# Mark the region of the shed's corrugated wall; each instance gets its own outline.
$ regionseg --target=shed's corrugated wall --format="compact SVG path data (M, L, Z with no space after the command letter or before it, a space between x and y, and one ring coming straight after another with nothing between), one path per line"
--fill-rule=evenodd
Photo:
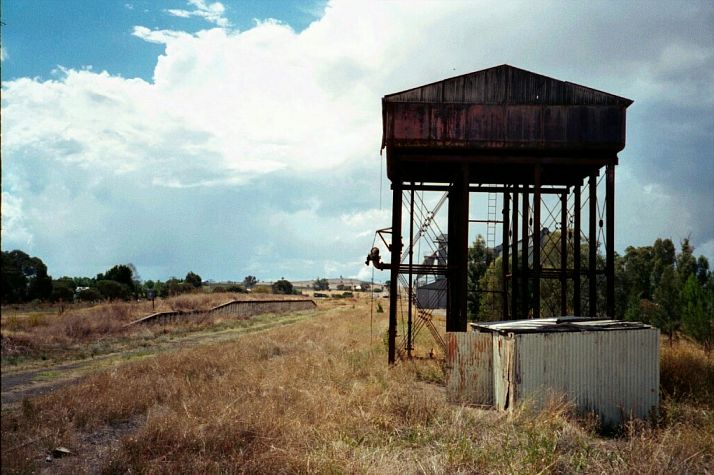
M575 402L578 408L596 412L605 424L617 424L629 417L646 417L659 406L659 330L651 328L636 330L569 333L540 333L521 334L507 337L495 336L503 348L497 358L497 347L494 343L494 355L495 399L499 408L513 407L513 402L520 402L526 399L541 400L550 392L562 393Z
M447 368L446 375L447 397L450 402L460 402L481 405L493 406L493 351L492 347L493 339L491 334L483 333L448 332L446 336L447 346Z

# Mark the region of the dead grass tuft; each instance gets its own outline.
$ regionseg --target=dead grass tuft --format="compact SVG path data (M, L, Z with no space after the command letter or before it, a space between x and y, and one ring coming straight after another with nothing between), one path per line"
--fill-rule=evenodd
M701 346L681 338L676 344L672 346L663 343L661 347L661 389L664 397L675 401L706 405L710 408L714 408L714 353L707 354Z

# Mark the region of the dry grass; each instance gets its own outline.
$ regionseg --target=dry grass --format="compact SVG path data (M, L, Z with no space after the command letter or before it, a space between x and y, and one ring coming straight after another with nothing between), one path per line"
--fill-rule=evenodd
M714 410L714 352L707 354L703 350L702 346L682 338L678 340L676 344L670 347L667 341L663 338L661 345L661 377L662 393L665 398L681 402L689 402L705 405Z
M63 312L59 312L60 307L36 309L17 307L8 307L3 309L0 326L2 338L1 350L3 365L10 365L30 359L55 360L86 356L87 348L91 345L90 353L94 354L101 345L109 349L119 340L140 336L146 330L139 328L125 328L127 323L155 312L176 310L180 311L205 310L232 300L259 300L276 297L272 295L252 295L233 293L209 294L203 292L156 300L154 309L150 301L105 303L91 306L82 305L66 306ZM213 320L209 318L190 322L194 328L201 328L211 324ZM165 326L158 331L164 332L173 330Z
M386 324L384 314L375 314L379 331L370 345L369 312L364 301L349 299L334 305L317 318L225 343L210 345L131 364L89 377L83 382L24 404L22 410L2 414L2 471L8 473L28 471L42 462L48 450L62 444L78 454L57 467L70 472L90 471L160 473L293 473L443 473L474 472L497 473L644 472L673 473L686 472L705 473L712 468L714 445L713 409L690 398L667 398L664 404L666 416L656 424L630 423L617 437L601 437L594 420L577 415L569 403L555 399L539 412L526 406L508 414L445 403L440 364L434 361L406 362L388 370L381 336ZM103 460L93 459L85 442L87 435L129 421L139 421L136 430L127 434ZM663 354L663 368L679 364L682 353Z

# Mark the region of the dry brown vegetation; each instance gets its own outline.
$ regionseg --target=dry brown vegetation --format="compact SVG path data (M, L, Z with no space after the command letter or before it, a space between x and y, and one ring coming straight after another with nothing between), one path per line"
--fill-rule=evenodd
M388 370L381 336L386 326L385 314L376 314L375 335L370 335L368 301L349 299L331 304L313 319L231 341L158 356L87 377L83 382L24 403L21 409L2 413L2 472L12 473L41 468L68 473L87 471L162 473L294 473L451 473L458 472L517 473L641 473L707 473L714 462L714 404L711 399L713 362L696 346L683 343L662 350L662 379L665 395L660 419L650 422L632 422L615 435L602 436L594 419L577 414L567 402L554 400L540 412L525 406L509 414L445 403L442 369L437 361L403 362ZM48 463L43 459L56 446L67 446L74 455ZM703 390L681 381L699 381L709 389ZM98 446L109 446L98 456Z
M233 293L210 294L198 293L156 300L154 310L150 301L105 303L89 306L82 305L36 309L29 307L8 306L3 308L0 323L2 338L2 365L10 365L30 359L57 360L95 355L99 352L111 351L117 341L146 336L146 329L141 327L127 328L127 323L155 312L205 310L233 300L258 300L276 298L272 295L252 295ZM192 329L201 328L214 322L210 319L200 320L193 319L191 323ZM163 332L172 331L165 327L149 330Z

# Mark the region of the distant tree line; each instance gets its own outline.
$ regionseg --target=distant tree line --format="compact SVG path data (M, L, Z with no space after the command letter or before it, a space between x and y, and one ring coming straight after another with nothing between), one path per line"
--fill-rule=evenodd
M615 255L615 278L616 306L614 318L648 323L656 326L671 339L675 332L681 332L698 341L709 351L714 343L714 278L705 256L694 257L694 248L687 239L683 240L678 253L672 239L657 239L651 246L627 247L623 256ZM475 320L496 320L501 318L501 297L489 291L500 291L502 283L502 262L487 245L480 234L469 249L467 306L470 317ZM560 283L556 280L541 281L541 316L560 315ZM554 231L546 242L541 254L546 257L542 265L546 268L558 268L560 261L560 231ZM605 291L605 279L597 279L598 309L604 309ZM586 242L580 250L581 260L584 269L588 268L588 248ZM581 292L583 314L587 316L588 296L586 291ZM604 258L599 252L596 256L598 269L604 267ZM570 307L573 297L571 279L568 286L568 302ZM573 268L572 247L568 257L568 267Z
M35 301L62 302L110 300L140 298L146 297L148 291L153 291L157 297L166 297L194 291L203 286L203 280L199 275L191 271L187 273L183 280L173 277L164 282L157 280L149 280L142 282L134 265L130 263L116 265L94 277L71 277L65 276L54 280L47 272L47 267L39 257L31 257L20 249L11 251L2 251L2 304L14 304Z

